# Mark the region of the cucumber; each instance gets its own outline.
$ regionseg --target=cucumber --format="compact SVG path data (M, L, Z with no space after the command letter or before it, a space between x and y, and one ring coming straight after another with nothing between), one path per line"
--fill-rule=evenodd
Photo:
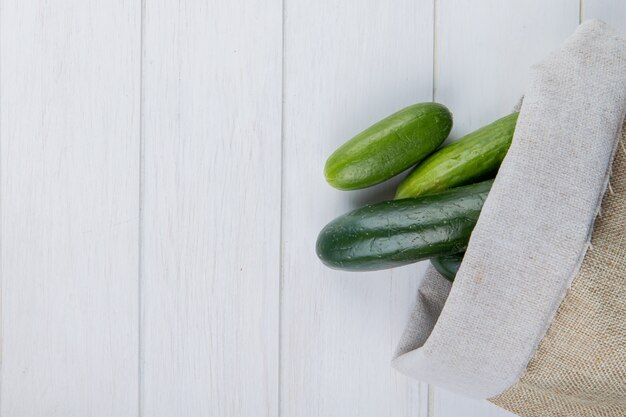
M440 149L418 165L398 187L396 194L396 199L420 196L494 177L510 146L519 113L513 113L467 135L455 142Z
M479 216L480 211L491 187L492 180L453 189L437 194L415 198L387 201L362 207L339 217L327 225L319 234L316 247L317 254L324 264L332 268L353 271L379 270L408 264L432 257L455 254L465 250L471 233Z
M442 276L450 281L454 281L455 276L461 264L463 259L464 253L460 253L458 254L435 257L430 260L433 266Z
M327 182L334 187L341 190L351 190L369 187L384 181L400 173L414 164L422 160L431 153L447 138L452 126L452 115L446 107L439 103L417 103L393 114L360 133L337 149L327 160L324 172Z

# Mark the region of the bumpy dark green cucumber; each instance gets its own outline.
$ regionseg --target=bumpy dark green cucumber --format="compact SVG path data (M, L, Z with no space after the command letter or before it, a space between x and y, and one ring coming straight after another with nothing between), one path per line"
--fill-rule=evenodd
M457 141L438 150L417 166L399 186L396 195L396 199L420 196L494 177L510 146L516 124L518 113L513 113L467 135Z
M416 104L405 108L387 117L359 134L338 148L327 160L324 173L329 184L338 189L349 190L364 188L380 183L398 174L428 156L447 138L452 126L452 116L449 110L441 104L428 102Z
M433 266L442 276L450 281L454 281L454 279L463 259L464 253L460 253L458 254L435 257L430 260Z
M319 234L316 247L319 258L329 267L345 270L379 270L408 264L432 257L455 254L465 250L471 234L493 181L486 181L481 183L453 189L437 194L416 198L388 201L363 207L341 216L329 223Z

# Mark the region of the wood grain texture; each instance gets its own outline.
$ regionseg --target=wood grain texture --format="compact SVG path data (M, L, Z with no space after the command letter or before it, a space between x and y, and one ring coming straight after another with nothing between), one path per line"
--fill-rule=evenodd
M454 115L454 125L452 137L456 138L509 113L522 95L529 67L540 60L562 43L577 28L579 16L579 2L575 0L557 0L549 2L534 0L503 2L495 0L480 0L463 5L452 2L440 1L437 8L437 71L436 99L450 107Z
M138 198L139 181L140 3L128 1L69 0L65 2L5 0L1 1L0 39L1 178L2 376L0 413L3 417L136 416L138 411Z
M577 28L579 16L579 1L561 0L550 2L535 0L508 2L492 0L481 0L464 4L442 1L437 2L436 18L437 48L436 55L435 96L436 100L449 106L454 115L454 127L452 137L457 138L509 113L522 95L529 68L562 43ZM435 388L433 398L433 410L436 417L462 416L467 417L504 417L513 415L485 401L477 401Z
M350 208L393 196L394 183L352 193L333 190L323 179L324 161L337 146L374 122L411 103L430 100L432 91L432 4L430 0L387 2L327 1L311 2L285 0L285 53L283 259L281 348L281 416L426 416L426 388L415 381L409 381L391 369L389 363L402 326L408 315L419 276L418 268L414 267L393 274L386 272L363 274L345 273L329 270L315 257L315 239L324 224Z
M581 16L583 20L592 19L600 19L609 24L623 36L626 36L626 2L623 0L584 0L582 3L582 11Z
M143 87L144 179L142 277L142 415L147 416L275 416L278 412L278 364L281 147L281 0L255 0L174 2L162 0L148 0L145 6Z

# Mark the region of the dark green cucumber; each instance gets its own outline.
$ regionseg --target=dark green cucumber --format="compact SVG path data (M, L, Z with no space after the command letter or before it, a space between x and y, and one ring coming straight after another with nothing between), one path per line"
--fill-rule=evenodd
M430 260L433 266L442 276L450 281L454 281L454 279L463 259L464 253L460 253L458 254L435 257Z
M318 257L329 267L345 270L379 270L408 264L436 256L450 255L465 251L470 236L491 186L492 180L453 189L437 194L414 198L388 201L362 207L339 217L327 225L318 236L316 249Z
M452 126L452 115L446 107L439 103L417 103L393 114L360 133L337 149L327 160L324 173L329 184L338 189L351 190L372 186L393 177L423 159L431 153L447 138Z
M518 113L513 113L467 135L455 142L442 148L430 156L414 169L404 181L399 185L396 195L396 199L420 196L494 177L510 146L516 124Z

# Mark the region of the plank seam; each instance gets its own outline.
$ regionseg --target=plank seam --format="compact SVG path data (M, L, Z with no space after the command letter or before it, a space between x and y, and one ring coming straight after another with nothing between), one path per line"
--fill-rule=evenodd
M3 384L4 342L4 316L5 318L3 297L4 281L2 254L4 247L4 243L2 239L3 234L2 221L3 207L3 199L0 198L0 417L2 414ZM1 92L2 69L2 41L1 30L0 32L0 90ZM0 162L0 197L3 194L2 179L3 181L2 170L3 166ZM0 135L0 161L4 160L3 159L2 146L3 142ZM1 121L2 109L2 95L0 92L0 119ZM4 16L2 8L3 2L0 2L0 17ZM2 27L0 23L0 30Z
M433 34L432 71L432 101L435 102L437 97L438 77L438 62L437 58L438 40L438 31L437 33L438 25L438 0L433 0ZM434 408L434 388L431 384L427 384L427 417L435 417Z
M438 60L437 51L438 43L437 30L438 8L438 0L433 0L433 41L432 48L433 46L432 59L432 101L436 101L438 78L437 74L438 72Z
M428 384L427 389L427 401L428 405L427 412L428 417L434 417L435 415L434 387L430 384Z
M286 97L285 92L286 79L285 74L285 58L286 54L285 33L286 0L281 0L281 98L280 121L280 195L279 252L279 279L278 296L279 300L278 307L278 344L277 353L278 357L277 396L277 413L278 417L282 417L282 410L283 368L282 364L283 348L283 306L284 302L283 297L284 267L284 238L285 174L285 166L284 162L285 148L285 101Z
M393 299L395 285L394 278L394 272L393 268L389 270L389 308L388 312L389 324L389 339L390 343L389 350L390 348L389 354L393 357L395 345L394 334L394 308L393 310L394 302L394 297ZM390 380L393 380L395 370L390 367ZM389 411L390 412L389 417L394 417L391 413L393 411L390 406ZM390 390L391 395L391 399L393 402L393 394Z
M585 0L579 0L579 24L583 22L584 18L583 11L584 13L584 6L583 1Z
M137 313L138 317L138 347L137 356L138 360L137 369L138 376L137 387L137 409L138 417L142 417L143 413L143 338L142 314L143 304L143 253L144 217L143 213L144 203L145 160L144 143L144 103L145 99L144 88L144 52L145 12L146 4L145 0L140 0L140 10L139 81L139 159L138 214L139 218L138 225L138 309Z

